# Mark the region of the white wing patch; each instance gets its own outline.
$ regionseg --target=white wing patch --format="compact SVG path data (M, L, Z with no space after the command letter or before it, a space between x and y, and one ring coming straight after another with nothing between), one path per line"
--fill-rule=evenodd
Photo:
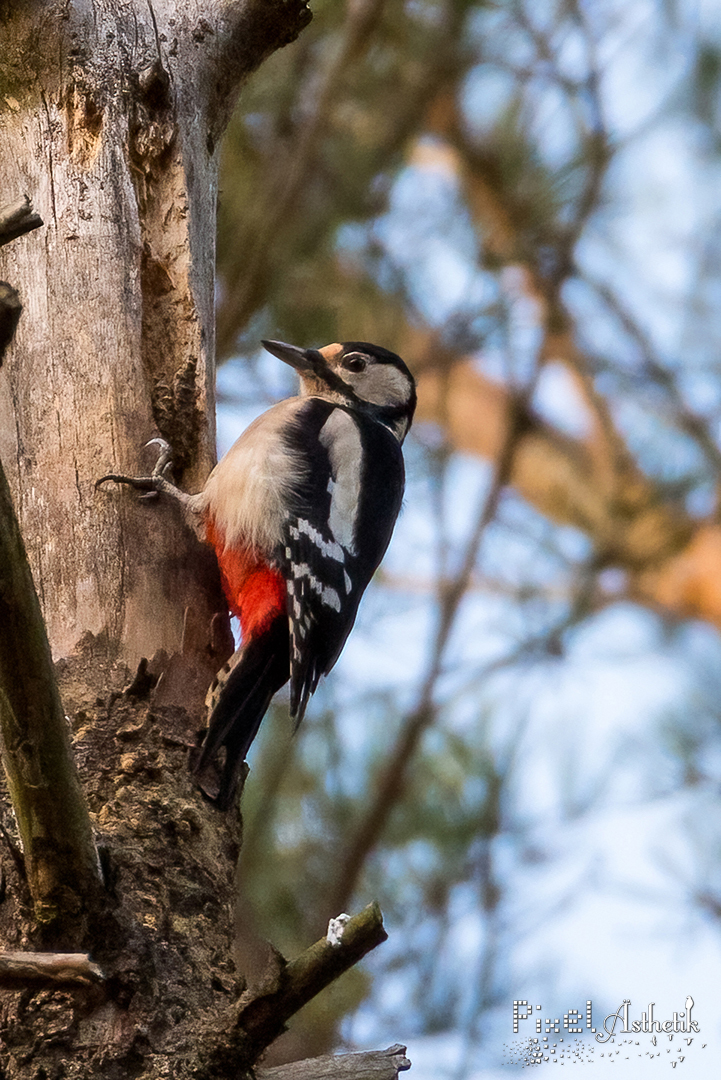
M307 563L296 564L292 563L291 568L295 583L301 579L307 579L310 588L319 598L324 605L338 612L341 612L341 602L337 590L323 583L315 576ZM294 612L296 602L295 595L293 591ZM295 617L300 618L300 607Z
M344 409L335 408L319 433L319 440L328 452L332 475L328 488L331 498L329 528L335 540L351 554L355 555L355 528L359 502L363 453L360 432L354 420Z
M286 583L287 591L290 602L290 608L288 616L291 647L292 645L292 664L302 662L302 652L299 640L305 638L307 630L305 619L301 621L302 607L297 593L295 581L290 577Z
M307 536L316 546L324 556L331 558L339 562L343 563L345 559L345 555L341 546L336 542L325 541L321 534L305 519L299 518L297 521L297 526L291 525L289 530L290 534L294 539L299 540L301 534Z

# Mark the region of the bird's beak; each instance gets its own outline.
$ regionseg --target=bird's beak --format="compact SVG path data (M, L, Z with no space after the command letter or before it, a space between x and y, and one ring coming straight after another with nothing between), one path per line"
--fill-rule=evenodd
M305 350L295 346L278 341L262 340L262 344L266 350L294 368L302 375L314 373L314 364L310 354L314 354L314 350Z

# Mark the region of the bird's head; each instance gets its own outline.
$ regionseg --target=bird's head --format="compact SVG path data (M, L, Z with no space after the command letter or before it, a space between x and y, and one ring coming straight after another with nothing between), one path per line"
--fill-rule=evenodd
M369 343L356 341L330 344L321 349L304 349L281 342L264 340L262 344L271 353L296 369L301 377L301 393L326 399L367 414L389 427L401 443L410 428L416 405L416 391L414 378L401 358L393 352Z

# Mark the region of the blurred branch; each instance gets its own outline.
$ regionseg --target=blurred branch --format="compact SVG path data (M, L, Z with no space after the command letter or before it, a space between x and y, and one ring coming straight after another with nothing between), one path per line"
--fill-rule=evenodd
M563 263L570 271L575 247L592 213L598 208L601 198L603 182L612 156L611 139L605 122L601 91L601 78L596 46L585 12L577 0L569 0L569 10L583 36L586 46L588 69L581 93L575 96L583 111L589 113L589 122L582 131L580 139L586 165L586 177L573 219L564 234L564 244Z
M676 553L690 538L695 525L680 507L663 505L653 484L634 468L622 476L616 490L610 489L605 474L599 475L588 442L565 435L530 412L520 433L509 480L518 493L553 521L578 528L591 538L597 550L612 564L632 569L667 558ZM495 461L500 454L513 404L513 393L481 374L469 359L443 372L426 372L419 381L418 419L442 424L453 447Z
M674 421L680 429L692 439L701 450L717 476L721 478L721 451L712 435L707 421L692 410L683 397L673 372L666 368L658 359L650 338L630 311L608 284L585 276L585 280L601 299L638 350L641 366L638 376L640 380L648 380L660 388L670 404Z
M244 251L242 259L226 269L225 276L228 286L228 298L218 314L217 346L220 356L231 352L239 327L245 323L259 302L275 248L284 233L283 227L299 201L302 189L313 167L319 141L329 123L340 85L347 75L347 69L369 47L374 27L382 11L385 0L357 0L348 3L342 38L337 52L327 67L315 96L314 106L294 134L293 145L284 149L282 170L275 170L255 226L253 247Z
M496 260L519 268L522 288L535 307L543 336L540 352L543 362L555 360L565 364L586 402L596 438L587 444L598 465L603 466L607 479L613 481L617 467L631 461L630 455L613 422L607 403L595 388L586 357L576 344L574 322L561 298L561 287L573 270L573 250L589 217L598 204L602 183L610 158L607 135L602 127L588 134L586 150L587 170L582 194L571 223L553 236L554 253L548 268L540 265L541 252L537 246L530 246L524 237L523 208L514 205L513 192L501 183L498 165L469 145L457 116L452 112L448 119L447 136L459 150L459 168L477 228Z
M678 618L700 618L721 628L721 525L712 517L700 520L692 518L680 503L665 501L657 486L634 465L621 476L616 492L609 491L607 482L594 468L592 455L585 441L570 438L531 414L519 438L512 465L510 483L519 494L553 521L580 529L592 540L597 552L597 565L618 566L628 573L624 597ZM504 430L511 396L507 390L483 376L468 360L442 373L427 372L419 382L418 420L432 420L444 426L454 448L495 460Z
M467 192L468 204L487 249L498 262L521 267L524 290L536 306L543 336L540 353L543 360L557 359L572 373L588 407L594 426L591 437L581 440L567 437L536 417L530 417L514 457L510 481L520 494L553 520L580 528L594 543L599 564L620 566L629 573L626 597L680 618L700 617L721 627L721 589L717 583L721 546L721 527L713 519L693 520L680 503L669 501L656 483L642 473L615 424L607 402L596 389L591 362L576 344L572 319L558 293L564 276L572 271L572 252L561 247L549 276L537 262L538 248L529 248L524 239L524 223L508 189L501 184L497 164L467 143L454 103L436 117L438 133L458 149L457 166ZM453 365L453 357L446 355L442 373L427 372L420 380L418 419L432 419L444 426L453 447L496 459L513 395L481 374L468 362ZM647 375L665 388L675 406L678 425L695 439L715 466L721 455L703 420L687 409L673 377L656 361L648 341L611 291L603 296L641 350ZM600 193L600 181L609 160L605 151L593 165L588 191ZM581 219L585 221L594 203L589 193L580 204ZM424 336L416 331L408 336L417 349Z
M232 352L238 335L255 311L266 302L272 283L295 256L306 257L288 248L293 229L311 213L316 213L320 184L331 190L328 216L319 227L336 231L337 209L333 202L343 195L346 180L328 153L331 137L337 135L344 104L349 103L348 85L361 69L362 61L377 41L386 6L385 0L349 0L339 42L326 41L323 54L331 58L319 77L317 52L309 49L292 100L303 104L302 120L296 122L291 114L274 118L284 137L271 138L259 157L263 176L253 193L264 192L252 205L252 217L245 232L246 243L230 250L222 265L223 297L218 312L217 339L218 356L226 357ZM436 31L433 49L399 78L393 90L393 109L386 112L370 146L363 139L363 151L372 161L364 165L369 185L396 163L407 140L419 126L433 99L470 59L454 50L464 22L464 10L453 0L445 0ZM370 199L365 192L366 205L355 206L354 217L363 217L379 211L378 196ZM314 239L316 253L322 247L323 237L319 232Z
M585 354L578 348L573 330L574 323L561 298L562 284L573 271L573 250L589 217L598 204L603 180L610 160L609 140L601 119L597 77L593 72L588 76L587 96L595 103L593 129L582 133L587 165L584 186L571 221L566 228L548 227L549 235L546 244L528 235L527 208L505 176L502 158L491 145L481 150L466 135L456 101L450 98L444 110L436 114L435 131L454 149L456 169L466 194L468 206L483 244L495 263L517 267L522 290L534 306L543 337L539 352L542 362L557 360L566 366L587 405L589 418L594 428L594 438L587 440L586 449L591 456L599 479L603 476L611 494L618 485L619 473L631 466L632 458L614 423L607 403L596 389ZM550 48L546 44L542 55L550 57Z

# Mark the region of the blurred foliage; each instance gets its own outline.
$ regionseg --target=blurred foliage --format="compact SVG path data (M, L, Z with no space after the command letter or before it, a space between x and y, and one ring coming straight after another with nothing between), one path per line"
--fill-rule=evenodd
M464 66L462 36L467 5L462 3L386 4L376 0L347 5L327 0L314 7L314 23L293 49L285 49L267 62L244 93L242 113L225 139L218 254L222 294L218 320L219 351L223 356L243 346L243 332L255 343L258 326L272 326L296 340L333 340L346 322L392 337L394 314L393 293L350 254L339 265L337 239L339 226L373 219L385 208L392 179L402 165L408 141L415 136L428 105L458 65Z
M398 349L417 371L436 364L447 373L473 355L474 369L526 402L506 449L512 457L524 436L562 448L570 474L581 463L608 504L605 518L621 537L645 507L651 535L668 527L672 554L702 525L718 523L721 453L719 204L709 194L718 164L721 26L699 22L685 3L560 0L315 0L313 22L296 44L271 57L249 84L225 142L220 201L218 343L220 358L250 357L259 405L269 393L256 342L265 336L305 345L360 338ZM377 896L395 933L374 962L373 1017L384 1016L389 1033L461 1031L471 1069L485 1019L511 998L513 950L526 930L583 886L585 867L536 904L523 891L552 857L560 828L633 790L634 796L712 788L718 778L699 759L719 738L719 717L692 724L689 705L670 715L632 767L619 763L617 743L590 763L576 717L593 699L584 686L570 705L559 687L574 679L571 658L606 617L622 651L625 630L614 613L637 601L656 611L658 544L647 561L619 540L610 563L608 534L577 515L546 515L546 490L568 482L557 470L516 492L499 462L484 466L456 453L451 424L419 427L407 446L409 495L396 540L339 666L321 690L298 738L291 739L282 701L263 726L243 800L246 836L239 874L239 948L249 956L259 935L292 956L320 933L337 910ZM321 1053L336 1044L343 1016L369 1008L370 976L355 970L278 1043L277 1058ZM681 619L694 609L679 603L631 631L663 657L686 643ZM661 188L675 164L672 138L683 129L697 193L685 195L681 176L670 212ZM721 895L706 878L688 889L709 912ZM554 717L570 710L561 740ZM715 546L709 572L719 577Z

